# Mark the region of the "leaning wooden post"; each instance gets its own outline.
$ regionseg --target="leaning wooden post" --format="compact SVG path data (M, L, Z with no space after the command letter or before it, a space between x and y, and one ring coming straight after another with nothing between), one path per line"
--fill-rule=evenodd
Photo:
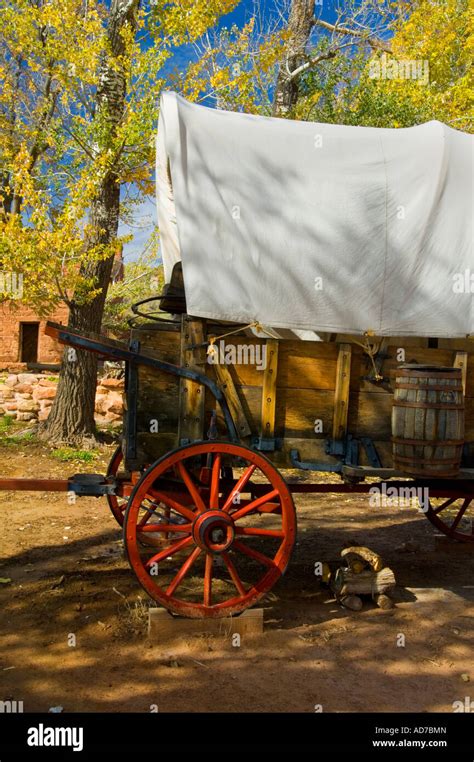
M180 444L203 439L204 427L205 387L198 383L181 377L179 393L179 415L178 440ZM205 347L201 346L205 341L205 323L204 319L194 318L187 315L182 315L181 322L181 366L204 373L207 359Z
M236 424L239 437L243 438L251 435L251 430L244 411L237 389L229 369L226 365L217 363L213 366L215 371L218 385L225 395L233 420Z

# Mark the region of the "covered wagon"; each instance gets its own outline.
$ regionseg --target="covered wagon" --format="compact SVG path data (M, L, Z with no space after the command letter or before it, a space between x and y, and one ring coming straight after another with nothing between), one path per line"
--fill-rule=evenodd
M295 493L306 492L366 493L371 489L423 487L425 516L440 530L457 541L474 542L472 507L474 503L474 262L472 246L473 173L473 137L436 122L395 130L297 122L208 109L168 92L162 97L157 147L157 206L166 284L153 313L138 303L129 345L80 335L52 323L47 330L64 342L127 362L126 407L123 441L104 477L68 485L80 493L105 494L123 531L130 564L149 596L173 613L194 617L215 617L239 613L262 598L280 578L288 564L296 537ZM327 473L327 481L296 478L298 471Z

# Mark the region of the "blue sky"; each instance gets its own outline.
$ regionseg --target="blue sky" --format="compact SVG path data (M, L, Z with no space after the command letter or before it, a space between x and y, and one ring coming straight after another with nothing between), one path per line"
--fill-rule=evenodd
M133 241L124 244L124 257L126 261L134 260L144 250L156 223L156 203L152 200L148 200L135 210L133 226L121 225L120 234L125 235L133 234ZM251 17L254 6L253 0L241 0L238 6L230 13L222 17L217 24L218 28L229 27L235 24L240 27ZM178 47L173 56L169 61L167 67L169 71L177 69L183 71L193 56L193 49L191 45ZM321 5L316 4L316 14L325 19L330 21L334 16L333 8L338 0L321 0ZM263 15L271 15L275 5L274 0L262 0L258 4Z

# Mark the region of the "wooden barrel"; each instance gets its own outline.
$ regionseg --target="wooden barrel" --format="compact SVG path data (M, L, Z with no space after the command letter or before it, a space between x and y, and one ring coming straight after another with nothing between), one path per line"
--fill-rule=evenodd
M464 441L464 401L462 383L462 371L458 368L407 364L399 367L395 372L395 388L392 412L392 439L394 468L413 476L442 478L455 476L459 471Z

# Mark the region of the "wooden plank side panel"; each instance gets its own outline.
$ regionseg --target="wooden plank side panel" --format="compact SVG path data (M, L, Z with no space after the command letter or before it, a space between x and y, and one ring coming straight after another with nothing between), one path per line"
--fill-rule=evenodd
M323 431L322 438L326 438L332 427L333 405L333 396L331 392L312 390L287 390L278 393L282 404L278 407L276 421L276 435L288 437L317 438L314 432L314 423L317 418L323 421ZM348 421L348 431L356 437L369 437L374 440L385 440L389 442L391 437L391 424L392 396L362 392L358 394L351 394ZM466 404L466 441L474 441L474 399L467 399Z
M139 390L137 404L137 446L138 458L144 467L177 446L179 383L178 378L145 366L138 366L138 380ZM158 326L132 329L132 339L138 340L143 351L167 362L179 365L180 359L180 333L177 326ZM158 420L158 431L151 431L150 423Z
M385 440L389 441L391 437L391 424L392 396L375 393L365 392L351 393L348 421L348 430L354 437L369 437L374 440Z
M330 435L332 428L334 401L334 393L328 390L288 389L278 389L278 402L275 413L275 434L276 438L291 437L300 437L308 439L317 438L324 440ZM262 389L257 387L241 386L238 391L252 434L258 435L260 431L262 395ZM323 432L317 436L314 432L315 420L322 420ZM212 411L214 404L212 396L207 395L206 400L206 411ZM218 407L218 421L219 431L224 431L224 421Z
M320 342L278 341L278 388L307 388L334 389L337 357L337 346ZM262 348L257 351L244 351L245 347L265 347L265 341L250 337L231 337L226 338L226 345L233 345L237 348L236 355L242 359L254 357L256 361L236 363L233 367L233 376L236 384L246 386L262 386L264 373L261 361Z
M328 389L335 389L338 345L334 343L293 341L279 341L279 356L278 387ZM452 365L457 351L463 351L471 355L471 363L474 363L474 340L439 340L439 349L433 349L421 345L421 340L413 337L399 338L389 338L385 351L391 356L384 362L383 373L388 379L389 371L395 369L401 362L397 357L397 350L401 348L405 349L405 362L417 362L421 364ZM150 330L134 329L131 337L140 340L142 347L155 352L162 359L179 364L179 334L174 330ZM352 360L351 389L356 389L360 386L361 391L377 391L383 393L391 393L385 387L361 380L361 377L370 373L371 365L369 358L358 345L352 344ZM257 362L233 365L235 383L239 385L262 386L263 370ZM245 345L264 345L264 341L251 337L238 336L226 338L226 344ZM468 375L467 396L474 396L474 373ZM346 337L348 344L352 337Z
M151 327L135 328L131 330L131 339L139 341L143 350L151 354L155 354L160 359L175 363L179 362L180 352L180 332L178 329L178 324L168 327L162 327L158 330Z
M279 347L279 362L277 387L319 389L334 390L336 385L336 367L338 355L338 345L321 342L282 341Z
M275 437L280 438L300 438L310 440L325 440L332 432L334 404L334 395L332 391L300 389L278 389L278 402L275 417ZM390 442L391 428L392 395L362 392L357 394L351 393L348 418L348 432L357 437L367 436L374 440L383 440ZM239 394L246 417L253 434L259 434L261 407L261 390L257 387L239 387ZM474 399L466 399L465 424L465 441L474 441ZM322 420L322 434L315 434L314 429L316 420ZM218 422L220 431L224 432L222 415L218 409ZM212 410L213 399L206 400L206 410Z
M277 437L297 437L326 440L332 431L334 404L334 392L330 390L290 389L278 389L278 400L275 425L275 433ZM322 421L322 433L315 434L315 421Z
M279 341L279 363L277 387L321 389L335 389L338 345L334 343L291 341ZM417 362L421 364L452 365L457 345L467 345L471 351L471 363L474 363L474 342L465 340L443 340L443 348L433 349L420 345L420 339L410 338L403 339L390 338L385 350L390 356L384 361L382 371L386 381L393 381L389 371L396 369L400 364L397 355L398 349L403 348L405 352L405 362ZM352 357L351 390L390 394L394 391L388 383L380 385L363 380L363 376L369 375L372 367L369 358L358 345L352 344ZM156 351L157 355L166 360L179 363L179 347L176 355L176 342L179 341L176 332L156 331L136 331L134 336L142 341L142 345ZM261 386L263 381L263 372L260 363L251 363L232 365L233 378L236 386ZM264 345L264 341L252 337L234 336L226 338L226 344L233 344L237 347L244 345L250 347ZM466 396L474 396L474 373L467 373Z
M474 338L466 338L448 339L444 339L440 338L438 341L438 347L441 349L449 349L452 351L459 351L466 352L472 354L474 353Z
M170 452L178 446L178 435L176 428L175 432L162 432L154 434L144 431L137 434L138 452L142 453L143 461L143 465L149 465L159 458Z

